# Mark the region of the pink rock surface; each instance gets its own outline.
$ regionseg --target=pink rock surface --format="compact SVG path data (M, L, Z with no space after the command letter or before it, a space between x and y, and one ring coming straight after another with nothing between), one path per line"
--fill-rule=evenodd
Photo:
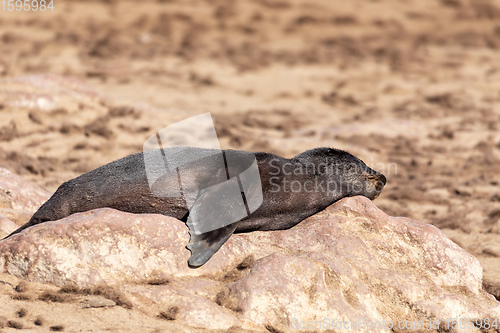
M139 304L151 303L178 308L177 319L194 327L225 329L235 326L258 329L264 328L287 331L318 321L322 323L321 329L331 329L333 323L354 322L360 325L355 331L373 331L365 324L360 324L360 320L397 325L400 320L424 323L427 328L431 321L455 318L500 318L500 304L482 289L482 269L477 259L451 241L438 229L428 224L402 217L390 217L380 210L366 197L355 197L344 199L288 230L234 235L205 265L198 269L187 268L189 252L185 247L189 238L188 229L181 221L160 215L130 214L106 208L73 215L58 221L47 222L30 228L0 243L0 270L30 280L61 285L72 282L82 286L101 284L122 284L123 290ZM152 281L165 280L162 286Z
M38 186L28 182L4 168L0 168L0 214L9 219L21 225L27 222L33 213L50 197L50 193ZM0 234L0 238L7 235Z
M396 326L400 320L416 322L423 321L427 328L431 321L455 318L499 318L500 303L482 290L482 269L477 259L452 242L438 229L428 224L406 218L388 216L367 199L362 197L344 199L322 212L308 219L297 228L262 235L260 243L281 248L275 253L258 260L252 267L250 274L226 287L222 304L239 312L241 320L263 325L270 324L280 329L291 328L293 323L305 328L308 322L328 320L323 323L322 329L332 329L333 322L365 319L375 323L391 322ZM360 325L359 330L370 330L367 326Z
M33 281L48 282L58 285L62 285L68 282L74 282L79 285L114 284L124 281L136 282L145 279L157 271L163 271L172 274L184 268L185 262L189 256L189 251L184 248L190 238L184 223L176 219L159 215L140 215L125 213L113 209L105 208L72 215L62 220L47 222L29 228L24 232L12 236L0 243L0 265L8 272L17 276L23 276Z
M0 237L2 237L2 235L7 235L11 233L19 227L13 222L9 219L2 215L0 215Z

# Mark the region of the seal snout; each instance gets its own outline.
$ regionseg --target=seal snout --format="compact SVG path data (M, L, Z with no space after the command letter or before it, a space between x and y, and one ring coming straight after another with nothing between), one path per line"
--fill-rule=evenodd
M385 185L387 181L386 177L382 174L378 173L373 179L370 179L375 185L377 191L382 191L382 190Z
M368 190L369 194L368 197L372 200L373 200L379 196L385 185L387 181L386 177L382 174L375 171L374 171L366 176L369 181L369 184L371 184L371 186L369 186L370 190Z

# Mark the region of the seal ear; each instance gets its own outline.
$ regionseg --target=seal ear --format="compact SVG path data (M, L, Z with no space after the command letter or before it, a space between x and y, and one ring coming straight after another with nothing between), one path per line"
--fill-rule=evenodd
M199 267L206 263L220 248L229 238L234 232L240 222L238 222L201 234L196 234L190 229L190 241L186 247L191 251L191 255L188 261L188 266L195 268Z

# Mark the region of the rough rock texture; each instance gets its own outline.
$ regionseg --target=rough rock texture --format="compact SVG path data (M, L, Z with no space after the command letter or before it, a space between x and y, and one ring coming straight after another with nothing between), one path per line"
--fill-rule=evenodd
M309 321L320 321L323 329L331 328L336 321L357 321L361 319L398 326L399 320L424 323L424 332L432 321L454 318L500 318L500 303L482 289L482 269L477 259L452 242L438 229L430 225L406 218L388 216L363 196L344 199L289 230L234 235L206 265L196 270L187 267L189 252L185 247L189 237L187 228L181 221L159 215L136 215L109 209L101 209L73 215L64 219L37 225L0 243L0 270L33 281L52 283L61 286L71 282L83 287L102 284L119 285L137 307L150 311L151 304L161 305L166 309L162 315L168 320L177 320L191 326L221 329L237 326L248 328L288 331L299 326L306 329ZM369 327L358 322L357 331L370 331Z
M13 222L9 219L0 214L0 237L3 237L3 235L7 235L9 234L18 228L18 226Z
M465 249L478 258L484 270L483 273L483 286L487 292L495 296L496 300L500 300L500 265L498 264L500 255L500 234L491 232L492 233L471 233L469 234L459 229L444 229L443 232L453 241Z
M100 209L73 215L61 220L43 223L32 228L27 232L14 235L0 243L7 271L18 276L22 275L33 281L50 282L60 286L71 280L79 285L92 285L104 282L110 285L120 281L138 281L147 277L160 269L172 274L184 265L182 261L187 250L181 250L189 240L188 235L183 223L175 219L158 215L141 215L129 214L111 209Z
M50 193L44 190L40 187L32 184L28 182L4 168L0 168L0 236L2 238L17 228L17 225L21 225L27 222L35 211L50 197ZM5 220L10 220L17 223L10 223Z

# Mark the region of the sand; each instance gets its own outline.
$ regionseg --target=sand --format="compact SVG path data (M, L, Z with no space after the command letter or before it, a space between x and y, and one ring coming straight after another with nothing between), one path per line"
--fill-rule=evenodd
M0 165L53 192L63 182L110 161L140 151L145 140L156 131L177 121L211 111L222 148L266 151L289 157L310 148L328 146L348 150L388 177L388 184L376 204L390 215L405 216L431 223L444 230L447 235L480 259L490 292L499 297L500 225L500 74L500 0L408 0L307 1L303 0L203 1L199 0L127 1L57 1L53 12L1 12L0 21ZM29 89L41 78L13 79L18 77L48 73L54 75L42 77L42 82L52 82L54 87ZM61 80L59 75L73 77L70 81ZM70 307L57 310L73 313Z

